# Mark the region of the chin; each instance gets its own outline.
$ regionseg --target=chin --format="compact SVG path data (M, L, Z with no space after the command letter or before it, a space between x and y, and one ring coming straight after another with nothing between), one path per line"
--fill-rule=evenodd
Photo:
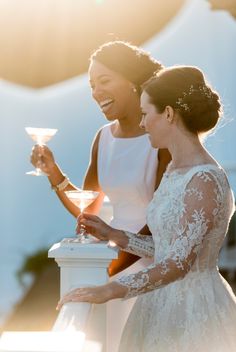
M111 122L116 120L117 119L113 117L109 117L105 116L107 121L110 121Z
M118 118L112 114L107 113L109 114L107 114L103 113L105 117L108 121L114 121Z
M153 141L150 135L148 135L151 145L153 148L158 148L157 143L154 142L156 141Z
M164 146L156 141L155 141L150 138L150 134L149 136L149 139L152 147L155 149L164 149L167 147L165 146Z

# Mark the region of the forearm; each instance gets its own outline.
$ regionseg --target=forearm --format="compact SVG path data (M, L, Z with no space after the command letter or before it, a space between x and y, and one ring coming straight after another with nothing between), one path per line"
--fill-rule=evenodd
M139 255L137 256L153 257L154 253L154 244L152 236L147 236L139 234L134 234L127 231L118 230L113 228L106 224L103 220L98 217L91 214L84 213L79 219L78 228L85 227L87 231L99 239L105 241L109 241L114 243L123 250L131 253Z
M69 181L65 188L62 189L64 190L60 190L56 187L59 185L64 181L66 176L65 175L56 163L50 168L48 179L51 185L59 199L62 203L65 208L74 216L77 217L80 213L80 212L79 208L74 205L68 198L64 193L65 191L77 189L78 188Z
M152 237L148 235L138 234L134 234L127 231L124 231L112 229L108 235L108 240L112 241L113 242L121 249L126 252L134 254L139 256L140 257L153 257L154 253L154 245Z
M108 294L108 300L116 299L121 298L125 298L128 293L128 288L125 286L121 284L116 281L114 281L107 284L106 285L107 290Z
M59 164L54 163L50 168L50 170L48 172L48 179L51 185L52 186L56 186L61 183L64 179L65 178L65 174L62 171L58 165Z
M191 267L196 257L194 253L192 253L184 260L178 262L177 258L173 259L167 257L161 261L157 263L149 265L148 267L136 273L122 276L117 279L116 282L123 285L127 288L127 292L124 298L130 298L154 290L161 288L173 282L181 279L187 274Z
M125 232L121 230L117 230L112 228L108 236L108 240L115 243L117 246L123 250L124 249L127 247L129 239L128 238Z

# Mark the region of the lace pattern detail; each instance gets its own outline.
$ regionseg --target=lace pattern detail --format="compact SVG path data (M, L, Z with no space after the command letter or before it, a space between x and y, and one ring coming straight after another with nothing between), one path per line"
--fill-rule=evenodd
M124 251L135 254L141 257L153 257L154 253L154 244L152 236L139 234L135 234L128 231L124 231L129 241L128 240L128 245L124 248L122 248Z
M125 297L123 298L127 299L155 289L156 288L162 287L162 279L157 282L152 283L150 282L150 278L148 273L151 268L155 268L155 265L151 264L153 265L148 266L148 269L145 269L139 272L139 273L127 275L128 276L123 276L117 279L117 282L124 286L128 287L128 291Z
M142 294L167 285L175 281L183 279L187 275L189 271L207 270L212 267L216 267L217 253L223 241L223 237L218 235L219 227L225 236L230 216L232 212L232 207L225 207L225 202L232 205L232 196L224 172L216 166L213 170L207 170L190 173L182 178L179 177L175 185L180 211L176 211L176 201L175 194L169 194L170 200L162 199L162 202L166 202L168 209L163 210L162 214L158 214L159 201L157 205L154 199L161 195L165 195L165 189L163 187L170 185L170 180L165 179L161 189L154 194L153 207L149 211L153 223L153 217L157 216L160 223L155 225L156 232L153 235L155 242L155 252L154 249L154 242L151 236L134 235L130 233L126 233L129 238L129 242L127 246L124 250L140 255L154 255L155 258L154 263L143 270L137 273L120 277L117 281L128 288L128 292L125 298L128 298ZM172 231L165 237L160 231L165 228ZM164 206L160 203L160 209ZM228 220L225 224L226 217Z

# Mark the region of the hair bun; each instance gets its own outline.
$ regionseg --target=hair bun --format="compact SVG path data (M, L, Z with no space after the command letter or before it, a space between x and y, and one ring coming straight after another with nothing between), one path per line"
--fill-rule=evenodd
M202 71L195 67L187 66L177 66L165 69L164 69L158 73L156 77L145 85L144 89L148 93L159 112L163 112L166 106L172 106L181 116L183 122L189 131L196 133L206 132L212 129L217 123L222 113L219 95L212 89L210 85L206 83Z

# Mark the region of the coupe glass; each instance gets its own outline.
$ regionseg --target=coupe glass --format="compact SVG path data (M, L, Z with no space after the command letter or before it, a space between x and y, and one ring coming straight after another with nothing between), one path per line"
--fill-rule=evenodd
M31 138L34 141L39 145L42 146L46 144L55 134L57 131L57 129L45 128L39 128L29 127L25 127L25 129L27 133ZM39 161L37 167L36 165L36 169L32 171L26 172L27 175L40 176L47 176L47 174L42 171L41 172L40 166L41 162Z
M86 207L87 207L98 197L99 193L94 191L88 190L84 190L81 189L77 190L73 190L65 191L66 196L68 197L70 201L80 209L81 213L81 215ZM79 237L78 237L72 242L86 243L90 243L94 241L94 237L88 234L85 229L80 229Z

